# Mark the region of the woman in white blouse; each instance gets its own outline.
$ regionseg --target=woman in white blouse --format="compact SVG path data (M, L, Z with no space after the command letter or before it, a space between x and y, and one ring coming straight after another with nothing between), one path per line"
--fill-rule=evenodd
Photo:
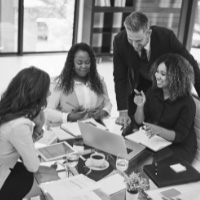
M97 120L99 120L109 115L111 111L112 105L109 98L104 80L100 76L97 71L95 55L93 50L90 46L85 43L78 43L73 45L69 51L63 70L59 76L52 80L50 88L51 94L48 99L48 104L45 113L47 124L47 126L57 126L65 122L71 122L92 117Z
M40 161L34 147L34 141L41 137L43 132L42 128L44 124L44 115L43 110L47 103L46 99L49 94L50 77L47 73L34 67L30 67L22 70L13 78L5 92L3 94L0 101L0 200L22 200L25 196L30 197L42 195L37 183L58 179L56 171L52 168L40 166Z

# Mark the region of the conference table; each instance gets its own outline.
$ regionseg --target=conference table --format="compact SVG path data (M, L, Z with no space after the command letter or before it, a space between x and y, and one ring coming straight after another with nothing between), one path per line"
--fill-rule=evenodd
M80 156L78 166L77 165L76 170L79 174L83 174L85 175L91 179L98 181L114 173L118 173L116 171L116 156L108 154L105 152L101 152L105 154L106 159L109 163L109 167L106 169L101 171L91 170L85 164L86 161L89 157L91 153L83 156ZM125 171L127 174L131 174L134 170L135 173L137 171L137 167L146 159L153 154L153 152L149 150L145 149L144 151L130 161L129 162L129 166L127 170ZM125 200L125 190L117 192L117 193L109 197L102 192L102 191L98 189L94 192L103 200ZM82 138L73 138L66 140L71 146L78 143L82 143L84 146L84 149L91 149L91 147L84 145L83 141ZM138 199L141 200L146 200L148 199L145 194L140 194ZM46 199L49 200L54 200L49 196L51 195L46 194ZM96 151L100 152L99 150ZM57 141L60 142L62 141Z
M80 157L78 165L76 169L79 174L83 174L92 179L96 181L98 181L109 176L110 175L114 173L116 173L116 156L111 155L106 153L107 152L102 152L106 155L106 159L109 163L109 167L107 169L100 171L90 170L85 164L86 159L89 158L90 154L85 155L83 159ZM177 188L182 193L181 198L181 200L185 200L189 195L193 194L193 199L195 199L195 197L200 198L200 193L198 188L200 187L200 181L198 182L173 186L173 188ZM127 174L131 174L133 171L137 173L137 167L141 165L143 161L155 154L150 149L145 149L140 155L134 158L130 161L129 162L129 166L127 170L126 171ZM113 195L109 197L99 190L96 190L95 193L97 193L100 198L104 200L125 200L125 191L120 191ZM147 194L152 197L153 200L163 200L163 198L160 194L160 192L172 187L168 187L158 188L153 184L153 187L150 186L150 190L146 191ZM82 138L75 138L70 135L69 134L68 139L61 140L57 142L67 141L71 146L78 143L83 143ZM167 156L168 158L170 152L169 152L166 147L164 151L160 152L160 158L157 159L163 159ZM138 199L139 200L144 200L151 199L141 194ZM47 200L54 200L56 199L52 199L47 193ZM66 131L62 136L66 137ZM91 147L84 145L86 149ZM152 183L151 179L150 182Z

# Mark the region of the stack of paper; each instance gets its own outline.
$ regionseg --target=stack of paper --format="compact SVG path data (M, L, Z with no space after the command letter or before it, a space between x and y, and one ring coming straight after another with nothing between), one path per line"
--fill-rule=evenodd
M92 191L98 188L100 188L99 187L97 183L91 179L81 174L79 175L68 178L63 179L56 181L45 183L41 184L40 186L44 192L48 193L54 200L67 200L65 199L72 200L101 200L99 196Z
M101 190L106 194L109 195L109 196L114 194L126 188L126 185L124 181L124 177L123 177L119 174L115 174L99 181L98 182L100 185Z
M122 134L122 126L115 123L116 119L116 117L109 117L111 118L107 118L103 119L103 122L108 129L109 131L110 132L120 135Z

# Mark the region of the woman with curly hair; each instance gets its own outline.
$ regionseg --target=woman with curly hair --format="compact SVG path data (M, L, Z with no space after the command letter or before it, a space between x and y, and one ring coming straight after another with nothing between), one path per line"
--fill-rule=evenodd
M60 75L53 80L50 87L51 95L48 100L47 108L45 111L47 127L50 126L57 126L65 122L71 122L92 117L97 120L99 120L109 115L111 111L112 105L108 96L107 89L104 81L102 77L98 74L97 69L95 55L93 50L90 46L85 43L77 43L70 48L64 67Z
M29 198L35 196L42 195L41 190L37 184L46 181L55 180L59 179L56 170L50 167L40 166L40 161L34 147L34 141L42 137L44 121L44 116L43 109L46 107L47 103L46 99L49 94L50 78L47 73L35 67L30 67L22 70L13 78L5 92L3 94L0 101L0 200L20 200L25 197Z
M195 103L192 97L191 92L192 83L194 83L194 75L193 70L189 62L179 55L175 54L167 54L158 58L153 65L151 69L151 77L153 85L152 86L147 93L146 98L142 90L141 92L135 90L136 95L134 101L137 106L135 117L136 123L145 125L146 130L148 137L152 137L157 134L167 140L172 142L172 144L169 148L173 151L174 155L175 155L191 163L193 161L197 148L197 142L196 135L194 131L193 124L194 119L196 110Z

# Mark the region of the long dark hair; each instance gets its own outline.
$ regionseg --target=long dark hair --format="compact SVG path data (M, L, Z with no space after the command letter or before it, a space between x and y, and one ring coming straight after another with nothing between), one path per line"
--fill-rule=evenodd
M12 79L5 92L2 94L0 102L0 124L2 124L12 120L23 116L27 117L32 120L38 115L41 109L47 105L47 100L46 100L49 89L50 79L49 75L45 72L35 67L31 66L22 70Z
M88 53L90 57L90 61L91 65L89 74L88 75L88 81L89 79L91 85L91 89L99 95L104 94L103 86L98 73L97 70L95 55L95 54L92 48L87 44L82 42L83 43L78 43L73 45L70 49L68 53L64 67L61 73L57 78L58 82L57 85L57 89L63 90L64 93L68 94L72 92L73 92L74 88L74 57L76 52L80 50L83 51L88 52Z

